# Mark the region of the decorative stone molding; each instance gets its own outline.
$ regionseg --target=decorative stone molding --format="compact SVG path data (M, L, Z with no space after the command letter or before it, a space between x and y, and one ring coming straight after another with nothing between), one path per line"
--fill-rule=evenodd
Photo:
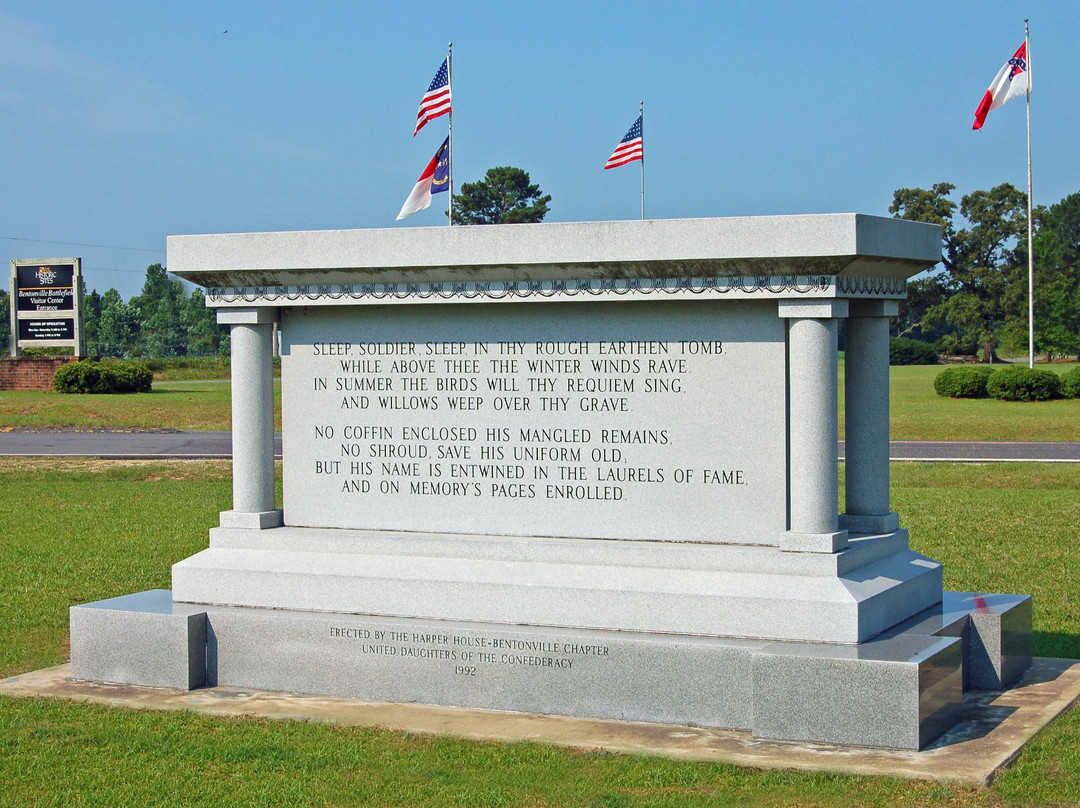
M857 278L821 274L815 275L693 277L663 278L618 278L583 280L501 281L277 286L213 287L208 290L208 305L219 307L340 305L345 304L512 302L591 300L637 297L652 299L686 299L720 297L768 297L772 298L827 297L905 297L905 281L888 278Z

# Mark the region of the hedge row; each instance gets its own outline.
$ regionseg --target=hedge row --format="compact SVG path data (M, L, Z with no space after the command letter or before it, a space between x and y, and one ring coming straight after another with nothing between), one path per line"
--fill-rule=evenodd
M153 373L144 363L133 361L100 362L87 360L63 365L56 373L53 380L53 387L60 393L94 393L101 394L143 392L151 392Z
M934 388L938 395L955 398L992 398L1009 401L1042 401L1060 398L1080 398L1080 366L1061 376L1050 370L1013 366L998 368L983 365L954 367L942 371L934 380Z
M917 365L938 364L938 353L934 345L917 340L901 337L890 338L890 365Z

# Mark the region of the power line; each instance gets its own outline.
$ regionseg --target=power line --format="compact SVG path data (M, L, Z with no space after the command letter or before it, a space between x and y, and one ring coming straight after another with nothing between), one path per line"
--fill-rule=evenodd
M146 269L122 269L114 268L94 267L84 266L83 269L84 273L89 271L100 272L125 273L143 274Z
M6 236L0 235L0 239L48 244L53 244L69 246L75 246L146 252L164 254L165 250L109 245L105 245L75 242L47 240Z

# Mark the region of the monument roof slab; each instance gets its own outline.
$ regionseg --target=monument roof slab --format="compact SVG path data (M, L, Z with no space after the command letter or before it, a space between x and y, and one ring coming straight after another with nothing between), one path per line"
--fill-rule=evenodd
M859 276L907 279L940 261L940 228L934 225L852 213L811 215L496 225L491 226L366 229L168 236L168 268L176 275L204 287L257 287L321 284L528 281L576 279L802 275Z

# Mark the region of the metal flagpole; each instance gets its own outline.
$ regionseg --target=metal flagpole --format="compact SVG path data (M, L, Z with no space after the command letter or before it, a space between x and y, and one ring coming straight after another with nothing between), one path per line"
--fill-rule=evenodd
M1030 99L1032 87L1032 63L1029 38L1029 22L1025 18L1025 51L1027 59L1026 69L1028 78L1026 95L1027 103L1027 180L1028 202L1028 240L1029 272L1028 284L1029 304L1029 368L1034 368L1034 293L1033 270L1034 257L1033 250L1033 225L1032 216L1033 206L1031 132L1031 120Z
M452 119L452 41L448 45L447 69L448 73L447 78L451 96L451 108L448 114L448 174L449 188L448 211L448 225L452 227L453 223L452 211L453 205L453 162Z
M643 118L643 109L644 103L642 99L639 108L639 113L642 123L641 131L642 145L641 172L641 220L645 220L645 174L644 169L645 161L644 157Z

